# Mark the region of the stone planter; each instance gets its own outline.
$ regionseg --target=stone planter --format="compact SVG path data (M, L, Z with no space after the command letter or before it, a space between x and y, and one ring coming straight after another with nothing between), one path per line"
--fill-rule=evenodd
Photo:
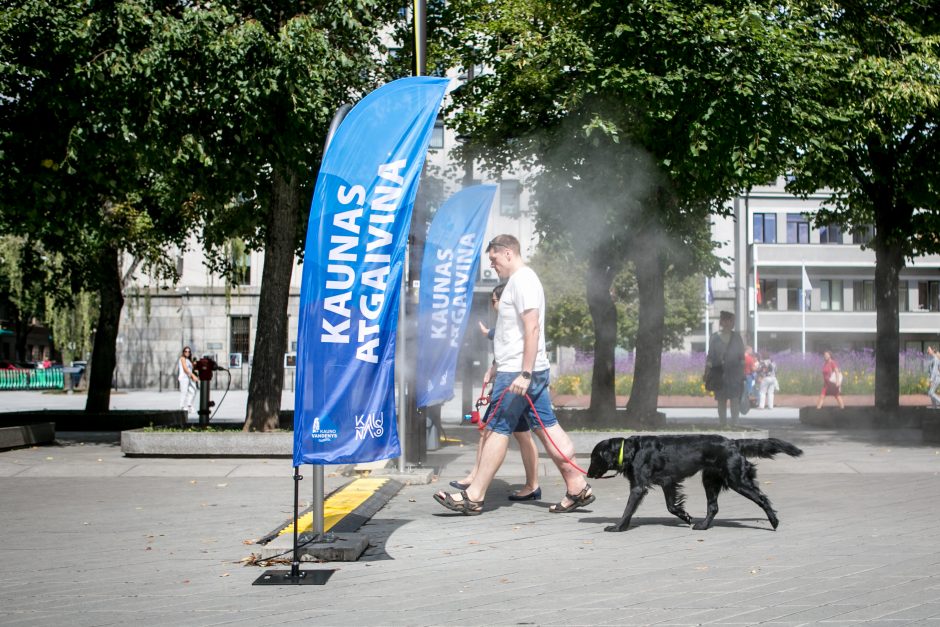
M132 457L252 457L287 458L292 456L294 432L247 433L240 431L188 431L180 432L138 430L121 431L121 449L125 456Z

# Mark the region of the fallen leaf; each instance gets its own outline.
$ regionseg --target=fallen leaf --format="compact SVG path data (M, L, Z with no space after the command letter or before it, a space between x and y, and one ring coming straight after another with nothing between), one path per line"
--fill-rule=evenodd
M255 544L257 540L255 539L245 539L247 540L243 540L243 544L246 545L251 545Z
M479 543L479 541L474 540L470 540L468 543L468 544L473 545L478 545Z
M47 456L45 459L48 461L52 461L54 458L50 456Z
M222 488L227 487L228 484L226 483L221 483L216 485L218 486L216 487Z
M219 576L221 577L228 577L231 575L228 573L224 573Z
M501 578L499 582L502 583L511 583L511 580L507 578Z
M196 480L190 480L190 484L194 485L198 483L197 482Z
M103 461L102 458L99 458L98 457L97 462L101 462Z

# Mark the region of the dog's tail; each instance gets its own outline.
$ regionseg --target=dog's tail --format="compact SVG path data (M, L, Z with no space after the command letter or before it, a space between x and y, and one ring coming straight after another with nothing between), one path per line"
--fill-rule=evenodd
M803 453L801 449L790 443L776 438L767 438L765 439L741 439L735 440L735 443L742 454L748 457L772 458L781 452L794 457L800 457Z

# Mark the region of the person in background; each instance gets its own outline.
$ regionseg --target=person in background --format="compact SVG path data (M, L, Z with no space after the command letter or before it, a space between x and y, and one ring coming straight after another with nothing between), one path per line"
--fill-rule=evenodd
M740 398L742 394L744 383L745 346L740 334L734 331L735 315L728 311L721 311L719 318L719 331L712 335L706 362L713 367L721 367L722 375L721 387L714 392L718 407L719 425L724 428L727 424L728 405L730 400L732 427L737 425L740 409Z
M189 346L185 346L182 350L181 354L178 360L178 378L180 389L180 409L185 410L191 414L193 411L193 403L198 384L198 378L194 371L193 367L192 352Z
M751 346L746 346L744 358L744 371L746 391L748 399L754 398L755 385L757 381L757 367L758 357L755 355Z
M816 408L820 410L826 396L831 396L835 398L840 408L844 409L844 404L841 395L841 385L832 380L837 372L841 376L837 362L832 357L830 351L825 351L823 355L824 361L822 368L823 387L818 400Z
M523 488L508 496L509 500L516 501L539 500L541 496L541 491L538 480L538 450L531 433L527 420L520 420L513 433L519 447L525 472L526 482ZM481 434L474 466L468 475L461 481L451 481L450 485L459 490L466 490L472 483L478 470L485 438L492 432L484 429ZM505 283L501 283L492 290L491 301L493 309L498 313L499 304ZM481 332L492 341L496 328L487 328L481 320L479 324ZM493 407L492 403L487 409L487 414L482 418L485 425L491 416L490 411Z
M933 346L928 345L927 348L928 359L927 363L928 377L928 390L927 394L931 401L931 408L936 409L940 408L940 397L937 393L937 389L940 384L940 358Z
M758 362L757 370L759 383L759 408L764 409L766 400L766 407L770 409L774 409L774 403L775 393L779 388L776 372L777 366L768 353L764 358Z

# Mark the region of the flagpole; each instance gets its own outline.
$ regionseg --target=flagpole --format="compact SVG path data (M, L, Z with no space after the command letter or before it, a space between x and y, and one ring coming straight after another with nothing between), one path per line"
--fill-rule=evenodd
M753 341L752 346L754 352L758 352L758 312L759 308L758 297L759 284L758 265L758 251L756 243L753 247L753 263L755 279L754 284L755 295L754 302L754 318Z
M709 277L705 277L705 353L708 355L710 338L710 321L709 317L710 301Z
M801 277L801 315L802 321L801 325L802 329L801 336L802 334L802 354L805 359L806 351L806 326L805 317L807 302L805 281L804 277L806 277L805 263L801 263L801 268L802 272Z

